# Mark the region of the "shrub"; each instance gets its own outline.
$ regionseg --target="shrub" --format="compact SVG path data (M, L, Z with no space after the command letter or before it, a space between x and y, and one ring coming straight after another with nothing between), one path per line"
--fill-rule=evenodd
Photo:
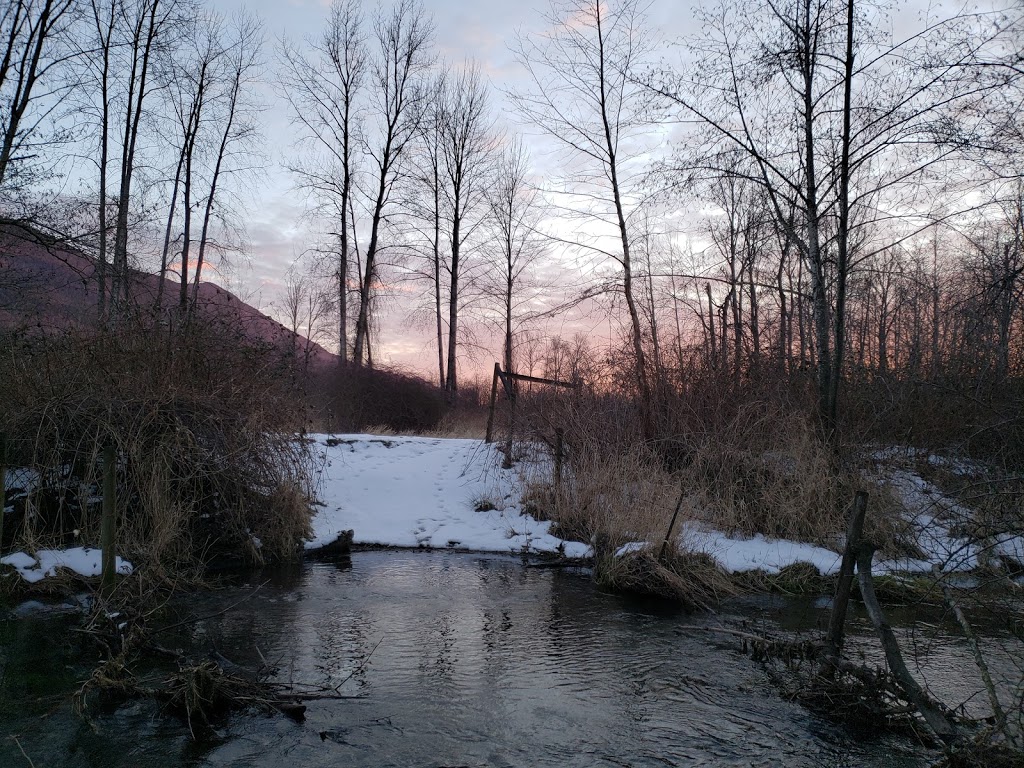
M345 432L362 431L369 427L386 427L396 432L424 431L436 428L445 414L446 409L442 394L437 387L419 377L398 371L341 365L324 374L319 385L321 406L328 431Z
M295 556L300 540L309 533L311 453L295 436L304 414L288 364L274 349L256 347L219 327L200 327L173 336L164 328L125 323L105 333L70 332L45 336L9 335L3 339L6 363L0 382L0 428L9 434L13 449L10 464L31 468L41 477L37 488L22 499L17 529L11 532L23 546L64 542L74 534L86 544L99 542L100 453L105 443L117 446L118 552L155 572L179 577L220 553L255 562Z

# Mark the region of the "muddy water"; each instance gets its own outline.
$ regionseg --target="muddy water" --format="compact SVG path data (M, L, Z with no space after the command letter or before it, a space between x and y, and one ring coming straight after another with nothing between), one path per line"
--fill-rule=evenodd
M584 575L524 567L512 558L448 553L367 552L354 554L350 566L314 565L272 576L242 603L259 581L192 600L187 609L210 617L195 624L180 640L203 652L213 647L241 664L254 664L261 655L278 666L278 679L337 688L347 699L309 702L305 724L256 714L231 717L208 742L194 743L181 724L158 717L149 703L135 703L82 722L59 697L87 667L62 651L57 628L62 619L44 614L1 622L0 766L28 765L20 748L39 766L495 766L924 766L930 757L909 741L850 732L782 699L761 668L739 652L734 640L695 629L742 617L756 626L814 625L823 611L811 601L749 600L728 604L719 615L690 616L599 592Z

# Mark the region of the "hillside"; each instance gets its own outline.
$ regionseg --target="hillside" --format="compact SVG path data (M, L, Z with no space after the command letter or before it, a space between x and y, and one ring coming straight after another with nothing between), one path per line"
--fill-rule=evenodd
M97 316L98 292L94 259L65 244L55 243L45 236L20 225L0 223L0 327L32 329L47 331L74 328L84 329L93 325ZM337 357L319 345L292 331L221 287L204 281L199 287L196 312L204 321L220 323L239 330L247 338L284 351L294 348L307 353L311 369L322 369L336 363ZM133 270L130 290L131 304L141 311L155 311L161 278L157 275ZM161 310L165 313L177 302L179 284L165 279Z

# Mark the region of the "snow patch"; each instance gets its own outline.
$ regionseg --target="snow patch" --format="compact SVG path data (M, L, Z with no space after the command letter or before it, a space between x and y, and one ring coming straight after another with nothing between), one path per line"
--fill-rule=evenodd
M772 539L759 535L744 539L730 537L724 533L688 523L684 525L681 535L687 548L705 553L715 558L724 569L734 573L755 570L762 570L768 573L777 573L787 566L802 562L813 564L821 573L826 575L838 572L842 557L837 552L811 544L780 539Z
M102 551L98 549L77 547L64 550L39 550L34 557L23 552L15 552L0 559L0 564L11 566L27 583L36 583L46 578L55 576L58 568L66 568L84 577L95 577L101 574ZM115 563L116 572L123 575L130 575L133 570L133 565L117 556Z
M354 434L334 436L314 435L315 448L322 456L319 498L321 502L313 520L313 537L306 548L314 548L330 543L344 530L354 530L354 543L407 547L456 547L475 551L545 553L563 552L568 557L586 557L591 549L585 543L565 541L549 534L550 523L522 513L520 480L517 472L500 469L500 457L494 447L477 440L395 436L381 437ZM475 511L481 499L496 500L495 509Z

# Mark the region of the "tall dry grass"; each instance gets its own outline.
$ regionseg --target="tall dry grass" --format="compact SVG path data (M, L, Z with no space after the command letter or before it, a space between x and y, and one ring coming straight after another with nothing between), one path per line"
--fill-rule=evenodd
M277 350L254 346L231 328L196 327L187 334L171 334L167 328L126 323L105 333L65 333L50 336L6 335L0 343L4 358L0 387L0 428L8 433L13 451L9 464L30 468L41 478L35 488L21 498L6 545L29 548L72 543L98 545L102 446L113 443L117 452L116 479L119 517L118 552L152 572L172 579L197 573L215 556L251 562L292 557L309 531L312 453L296 435L306 417L295 373Z
M598 550L613 549L629 541L663 541L676 500L682 497L679 530L686 526L713 528L739 538L757 535L807 542L836 549L845 535L848 508L856 490L869 487L874 498L865 534L891 554L906 554L898 506L884 488L874 486L853 461L846 461L825 445L803 394L784 388L714 389L696 387L683 395L662 393L654 411L655 435L642 433L643 416L636 401L614 392L579 392L566 398L544 394L533 402L525 398L518 405L523 440L530 440L529 432L551 432L556 424L564 430L568 471L560 494L535 483L527 501L538 513L550 516L565 536L597 542Z

